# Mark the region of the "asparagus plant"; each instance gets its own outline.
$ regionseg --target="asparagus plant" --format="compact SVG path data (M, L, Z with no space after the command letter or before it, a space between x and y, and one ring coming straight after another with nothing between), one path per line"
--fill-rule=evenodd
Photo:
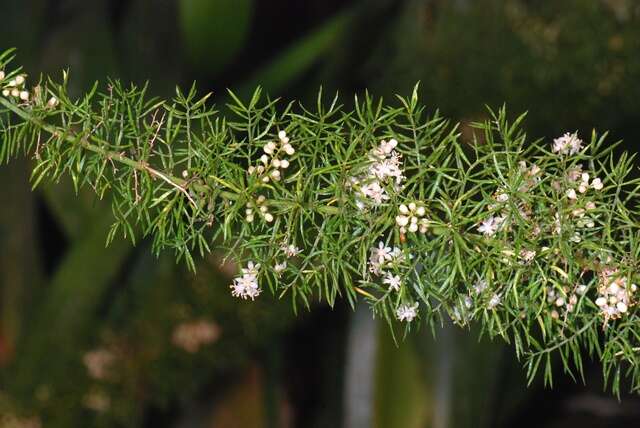
M139 232L152 240L154 252L170 249L194 271L197 258L217 248L242 267L228 291L243 300L264 299L263 289L279 297L290 296L294 311L315 299L333 304L337 298L370 304L373 314L407 330L422 323L432 328L449 318L462 327L478 322L484 334L512 343L531 381L540 370L548 383L552 382L552 356L559 355L566 373L582 375L584 355L601 360L605 379L617 393L622 378L628 378L630 390L640 389L640 321L637 308L638 257L640 253L637 204L639 181L632 176L634 156L619 151L594 131L584 142L574 131L550 140L528 138L522 127L524 114L510 121L504 108L489 112L489 119L472 125L472 137L463 138L459 127L419 103L417 85L412 94L388 104L367 94L355 98L350 109L341 104L337 96L326 100L320 90L314 107L268 98L258 88L247 101L229 92L229 102L220 113L210 100L210 94L200 97L194 87L167 101L147 96L147 87L126 86L111 79L102 90L98 84L79 98L69 96L67 71L60 82L50 79L34 82L22 68L11 69L12 50L0 54L0 162L25 154L33 159L33 186L68 175L77 189L90 186L100 198L111 192L114 220L106 242L121 235L134 241Z

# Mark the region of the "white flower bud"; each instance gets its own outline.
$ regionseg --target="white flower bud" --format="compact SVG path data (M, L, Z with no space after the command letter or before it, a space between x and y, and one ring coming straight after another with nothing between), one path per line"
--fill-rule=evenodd
M262 182L267 183L271 180L270 179L268 176L266 176L262 178Z
M266 197L263 195L259 195L257 199L256 200L257 204L262 204L266 201Z
M2 92L2 94L4 97L8 97L10 95L11 91L9 89L5 89Z
M284 169L288 168L289 164L289 161L285 159L284 159L280 161L280 167Z
M273 170L270 174L273 179L278 180L279 180L281 176L280 171L276 169L277 170Z
M273 215L270 213L266 213L264 216L265 221L267 221L269 223L273 221L274 219Z
M182 177L185 179L187 179L189 175L187 170L183 170L182 173Z
M616 307L620 313L626 313L628 309L627 305L623 302L618 302L616 306Z
M28 101L29 99L29 92L27 91L21 91L19 94L20 99L24 101Z
M59 105L59 101L55 96L53 97L52 97L48 100L47 105L48 107L53 108Z
M409 230L411 232L416 232L418 230L418 226L417 223L413 222L409 225L408 231Z
M254 216L252 215L248 215L247 214L246 219L249 223L252 223L254 220Z
M285 144L283 147L284 151L289 155L293 155L295 153L295 149L289 144Z
M9 87L13 87L17 86L16 80L14 79L12 79L8 84Z
M281 161L277 159L275 159L272 161L272 165L276 168L280 168L281 166Z
M273 154L274 151L276 147L275 143L271 142L270 142L266 144L265 145L263 148L264 152L270 155Z
M418 206L416 210L416 215L420 217L424 216L425 214L425 207L421 206Z
M408 207L410 211L414 211L416 210L416 206L415 202L411 202L408 206Z
M263 155L262 155L260 159L262 163L267 164L269 160L269 157L265 154Z
M1 70L0 71L0 80L4 80L5 76L5 72Z
M248 170L247 170L250 175L254 173L256 169L254 166L249 166Z
M14 88L14 89L11 90L11 96L15 98L18 98L20 96L20 92L19 90Z
M18 85L19 86L24 84L26 79L25 78L23 75L18 75L17 77L16 75L15 81L16 85Z
M402 204L399 207L399 209L400 213L405 214L405 215L409 213L409 210L406 205Z
M262 205L263 206L259 206L261 207L259 208L262 213L267 213L268 209L266 206Z
M286 131L282 130L280 132L279 130L278 137L280 140L284 140L287 136Z
M555 304L558 307L560 307L564 305L565 303L565 299L562 297L558 297L560 298L556 299Z
M597 306L601 307L605 306L607 302L605 297L599 297L595 302Z
M603 184L601 180L598 178L594 178L591 183L592 187L596 190L600 190L603 188Z
M573 200L577 199L577 195L574 189L569 189L566 193L567 197L572 200Z
M397 217L396 215L396 222L399 226L403 227L407 225L409 222L409 218L406 216L402 215L398 215Z

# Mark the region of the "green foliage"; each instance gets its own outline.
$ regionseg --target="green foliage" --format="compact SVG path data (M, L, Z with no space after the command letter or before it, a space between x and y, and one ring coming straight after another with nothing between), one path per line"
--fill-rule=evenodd
M575 135L553 141L529 140L521 127L523 116L510 121L504 108L490 113L490 119L474 125L474 137L467 142L448 121L419 104L417 90L390 106L368 95L355 99L353 111L342 108L337 97L326 101L321 91L313 108L291 103L284 105L263 95L258 88L247 102L230 93L227 115L222 115L192 88L168 101L146 97L146 88L128 87L111 80L103 93L95 87L76 101L68 97L66 72L61 84L51 81L34 86L23 99L10 94L0 98L0 162L24 153L34 156L33 184L69 175L76 189L91 187L100 197L112 193L115 220L107 241L120 234L135 241L136 236L151 236L155 254L169 248L193 270L196 256L202 257L216 248L247 267L237 280L260 285L280 297L289 295L296 309L317 299L333 304L339 296L355 305L360 296L395 327L395 317L405 321L408 330L415 315L432 328L448 316L464 327L477 321L485 334L512 342L518 356L524 359L530 380L540 371L551 384L551 355L560 355L565 370L573 377L581 377L583 352L602 360L605 377L617 392L623 375L629 378L632 391L640 388L636 292L639 246L637 197L639 180L630 178L634 156L614 153L614 147L594 132L585 148ZM27 90L12 81L22 72L12 71L0 83L1 88ZM6 69L11 52L0 56L0 69ZM254 299L257 294L239 293L236 282L233 292ZM398 277L397 290L386 280Z

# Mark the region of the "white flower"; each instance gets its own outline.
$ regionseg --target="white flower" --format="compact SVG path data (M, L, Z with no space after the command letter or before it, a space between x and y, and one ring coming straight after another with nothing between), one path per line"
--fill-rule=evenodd
M281 246L281 250L284 252L287 257L294 257L301 253L303 251L302 250L293 245L288 245L284 242Z
M572 200L576 200L577 199L577 195L575 190L573 189L568 189L566 193L567 197Z
M530 263L534 258L536 256L536 252L537 251L524 249L520 251L519 255L522 260L526 263Z
M412 305L404 304L398 307L396 311L396 316L399 321L403 321L410 322L417 316L417 310L419 303L417 302Z
M389 289L396 291L400 290L401 283L401 279L399 275L394 275L390 273L387 273L387 274L383 280L383 283L389 285Z
M380 241L377 247L372 247L370 250L370 260L378 264L382 264L392 259L391 248L386 246L384 242Z
M242 275L234 278L232 285L230 287L232 291L232 296L244 299L249 299L253 300L260 294L261 290L257 281L257 276L260 268L260 264L255 264L250 261L247 266L247 268L241 268Z
M476 294L480 294L486 290L488 286L488 285L487 281L480 279L473 285L473 289Z
M241 270L242 274L246 275L250 275L257 276L260 268L262 266L259 264L254 264L254 262L250 261L249 261L246 268L242 268Z
M498 306L501 302L501 297L497 294L493 294L487 305L489 309L493 309Z
M374 201L375 205L380 205L383 201L391 199L386 193L385 189L381 186L379 182L375 181L374 182L361 186L360 191L365 197L369 197Z
M285 269L286 271L287 266L287 262L285 261L281 262L283 263L278 263L274 265L274 271L279 277Z
M501 226L504 220L504 217L498 216L492 216L487 219L483 221L479 227L478 225L478 231L486 236L493 236Z
M571 133L565 133L563 136L555 139L552 147L552 151L559 154L564 155L573 155L581 151L583 142L578 138L577 133L569 134Z

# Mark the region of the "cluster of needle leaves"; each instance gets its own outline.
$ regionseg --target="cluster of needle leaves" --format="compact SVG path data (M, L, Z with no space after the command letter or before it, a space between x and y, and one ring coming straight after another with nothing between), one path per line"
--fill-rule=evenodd
M633 157L619 152L594 132L582 149L570 155L553 152L551 140L529 140L521 127L522 116L510 122L504 109L492 113L486 122L473 124L475 137L463 141L457 127L419 103L416 90L410 97L399 97L390 105L370 96L356 97L352 109L343 107L337 97L325 100L321 91L313 108L270 99L258 89L249 100L241 100L230 92L222 113L215 109L208 95L200 98L194 88L167 100L149 97L146 89L110 81L103 87L97 84L82 97L71 99L67 89L68 74L64 72L62 84L50 79L29 85L29 99L0 96L0 162L23 154L33 159L33 186L68 175L77 189L90 186L100 198L110 192L115 222L107 238L145 236L153 240L153 250L174 249L177 258L195 270L196 258L218 249L242 267L253 261L260 286L280 297L289 295L294 306L309 306L314 298L332 304L339 296L354 304L361 298L394 326L399 306L417 307L417 318L405 327L422 322L432 327L450 318L462 326L480 322L483 333L512 343L531 380L541 370L550 384L556 355L570 376L581 377L584 356L600 359L613 391L619 391L621 379L628 379L630 390L640 389L640 319L633 295L624 315L610 319L595 302L601 292L603 271L615 271L628 285L637 280L640 235L638 225L638 180L633 178ZM405 179L379 204L362 207L351 179L372 164L371 153L381 142L396 139ZM295 151L278 180L267 180L249 168L260 164L265 145L281 138L283 130ZM401 277L401 286L395 291L370 272L371 249L380 245L399 248L401 255L391 269ZM413 202L424 208L428 233L410 233L396 225L400 207ZM569 198L566 191L575 184L570 172L579 170L601 179L604 188ZM19 75L29 77L22 69L8 70L13 51L0 55L0 70L5 71L0 90ZM274 218L257 217L248 222L246 209L263 203ZM502 225L492 234L479 233L479 224L499 215ZM576 221L576 212L589 203L589 227ZM552 294L573 301L571 310L549 298ZM287 256L287 247L301 250ZM539 168L539 174L531 174L532 164Z

